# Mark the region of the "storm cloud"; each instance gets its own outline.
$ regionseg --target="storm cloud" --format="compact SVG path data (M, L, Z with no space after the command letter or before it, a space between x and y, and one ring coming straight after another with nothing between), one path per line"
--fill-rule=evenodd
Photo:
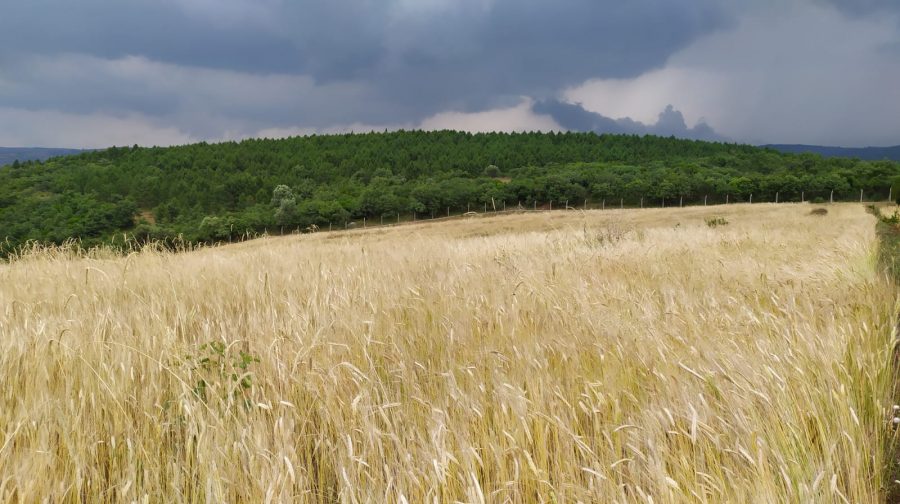
M600 134L617 134L671 136L690 139L714 141L723 141L728 140L719 135L708 125L703 122L698 123L693 127L688 127L682 113L669 104L659 115L656 122L652 124L647 124L628 118L613 119L598 113L585 110L582 105L563 102L556 100L548 100L534 104L533 109L535 113L548 115L558 124L567 130L588 131Z
M96 147L117 143L163 144L255 136L372 129L453 127L472 130L587 129L750 141L790 141L794 138L770 138L758 121L736 121L731 114L748 114L737 94L745 89L732 76L756 75L758 69L771 67L767 24L792 23L808 16L796 38L779 38L783 53L812 58L799 50L804 36L837 29L864 41L850 44L856 52L839 56L855 59L854 71L890 73L897 63L883 66L900 42L894 10L888 0L794 0L756 3L751 7L736 0L432 0L130 0L35 0L8 4L0 17L0 143ZM865 96L838 96L840 85L832 85L830 95L815 94L822 108L836 111L825 120L836 129L862 117L847 113L850 103L893 99L890 90L868 85ZM794 89L797 71L751 81L762 89ZM744 61L708 46L717 39L733 43L736 53L757 58ZM814 58L826 76L845 83L847 76L828 72L829 62ZM821 139L862 142L860 131L843 139L829 132ZM774 123L780 111L758 104L754 114L772 113ZM900 127L889 127L874 142L900 133ZM880 112L874 122L883 128L888 122ZM798 59L785 63L804 67L808 61ZM815 141L816 133L796 137Z

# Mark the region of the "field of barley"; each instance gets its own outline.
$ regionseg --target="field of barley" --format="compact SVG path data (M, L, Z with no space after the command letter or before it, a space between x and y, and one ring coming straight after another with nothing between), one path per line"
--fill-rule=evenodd
M875 219L858 204L829 205L826 216L812 216L808 205L760 204L702 208L540 213L267 239L176 254L148 249L122 258L99 251L86 256L63 250L35 251L0 266L0 502L173 502L510 503L553 502L670 503L881 502L894 483L886 479L892 403L892 346L897 293L876 267Z

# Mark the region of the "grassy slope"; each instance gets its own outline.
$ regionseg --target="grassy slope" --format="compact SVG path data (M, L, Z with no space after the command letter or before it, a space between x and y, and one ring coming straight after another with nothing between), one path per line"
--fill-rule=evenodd
M891 216L896 216L895 207L887 205L880 207L871 206L870 210L879 218L876 229L879 239L879 252L878 257L880 266L893 278L895 282L900 283L900 224ZM886 502L891 503L900 503L900 486L895 482L900 481L900 444L895 434L888 451L887 481L889 490ZM893 395L896 403L900 403L900 352L900 347L895 346L893 358L894 374L894 388ZM898 326L900 326L900 320L897 320Z
M262 502L266 499L306 502L359 501L576 502L767 502L876 502L883 498L885 419L890 406L893 289L876 273L872 221L858 205L834 205L826 217L811 217L802 205L735 205L730 207L544 214L278 238L178 255L149 251L124 258L43 253L0 266L0 327L0 500L68 499L114 500ZM731 223L712 230L703 221L716 214ZM211 340L231 345L220 354L200 346ZM229 375L248 371L251 385L246 389ZM260 357L260 363L242 360L240 351Z

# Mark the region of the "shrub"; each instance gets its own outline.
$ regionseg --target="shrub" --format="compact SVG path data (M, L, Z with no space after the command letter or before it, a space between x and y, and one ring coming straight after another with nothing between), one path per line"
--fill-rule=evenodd
M888 216L880 213L878 214L881 221L887 224L896 225L900 224L900 211L896 210L895 209L894 213Z
M824 208L815 208L817 209L813 209L810 213L810 215L819 216L824 216L828 214L828 210Z
M496 178L501 176L500 168L495 165L489 165L484 169L483 174L485 177Z
M707 226L711 228L715 228L721 226L729 225L729 221L722 217L712 217L705 220Z
M632 227L625 226L616 222L610 222L603 226L592 230L584 228L584 239L587 245L593 247L601 247L613 245L625 239L627 235L633 231Z
M197 378L193 391L198 398L205 402L211 399L210 389L218 389L221 398L226 399L230 396L236 399L243 398L246 404L249 400L246 396L253 384L250 366L261 361L257 357L242 350L235 351L235 347L226 345L218 340L201 345L196 354L186 356L185 361L191 371Z

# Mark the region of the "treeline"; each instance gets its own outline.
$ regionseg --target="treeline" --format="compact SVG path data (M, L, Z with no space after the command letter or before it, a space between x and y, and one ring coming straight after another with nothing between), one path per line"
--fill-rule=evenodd
M90 245L127 234L138 239L181 239L187 242L212 242L263 232L277 233L312 227L342 226L353 220L440 215L501 206L562 204L599 206L602 200L633 206L683 200L685 204L729 201L786 201L817 198L858 199L861 189L868 199L887 198L892 181L900 172L898 162L822 158L814 155L792 155L750 146L650 137L598 135L587 133L470 134L457 132L397 132L253 140L163 148L114 148L73 156L0 168L0 236L4 252L30 241L58 243L75 237Z

